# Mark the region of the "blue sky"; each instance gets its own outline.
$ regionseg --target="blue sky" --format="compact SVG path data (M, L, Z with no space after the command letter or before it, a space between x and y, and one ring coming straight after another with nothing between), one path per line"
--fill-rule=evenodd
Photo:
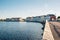
M0 18L13 17L23 17L24 18L30 16L38 16L42 15L51 14L53 13L54 15L56 12L56 16L59 16L60 10L60 0L0 0Z

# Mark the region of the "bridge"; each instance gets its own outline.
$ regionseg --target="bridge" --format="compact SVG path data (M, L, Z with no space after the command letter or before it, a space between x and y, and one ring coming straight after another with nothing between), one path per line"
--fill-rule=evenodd
M60 22L54 21L56 22L51 21L51 22L46 21L46 22L43 35L43 39L41 40L60 40Z

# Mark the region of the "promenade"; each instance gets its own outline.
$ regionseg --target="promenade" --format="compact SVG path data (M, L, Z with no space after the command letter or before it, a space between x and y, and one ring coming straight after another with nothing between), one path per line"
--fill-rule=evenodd
M60 23L58 22L50 22L50 26L54 39L55 40L60 40Z
M60 22L46 22L46 23L43 36L43 40L60 40Z

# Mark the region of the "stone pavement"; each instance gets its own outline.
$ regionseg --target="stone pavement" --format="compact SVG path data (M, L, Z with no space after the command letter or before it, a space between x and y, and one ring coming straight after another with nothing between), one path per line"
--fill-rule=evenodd
M58 22L50 22L50 26L54 39L55 40L60 40L60 23Z
M46 22L46 23L43 36L43 40L60 40L60 23L58 22Z

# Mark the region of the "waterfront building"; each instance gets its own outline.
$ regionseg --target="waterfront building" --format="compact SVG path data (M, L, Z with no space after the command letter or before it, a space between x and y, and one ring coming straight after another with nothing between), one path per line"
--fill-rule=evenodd
M26 21L30 22L28 21L34 21L32 19L34 18L32 17L28 17L24 20Z
M56 16L53 14L49 14L46 16L49 16L51 21L54 20L56 20Z
M6 18L6 21L14 21L12 22L20 21L20 18Z
M27 16L26 21L30 22L28 21L36 22L40 22L44 20L42 16L38 16L34 17L28 17Z
M44 20L42 16L35 16L37 17L33 17L33 21L40 22Z
M48 14L48 15L37 16L33 17L27 17L26 20L27 21L39 22L45 22L46 20L51 21L52 20L56 20L56 16L52 14Z

